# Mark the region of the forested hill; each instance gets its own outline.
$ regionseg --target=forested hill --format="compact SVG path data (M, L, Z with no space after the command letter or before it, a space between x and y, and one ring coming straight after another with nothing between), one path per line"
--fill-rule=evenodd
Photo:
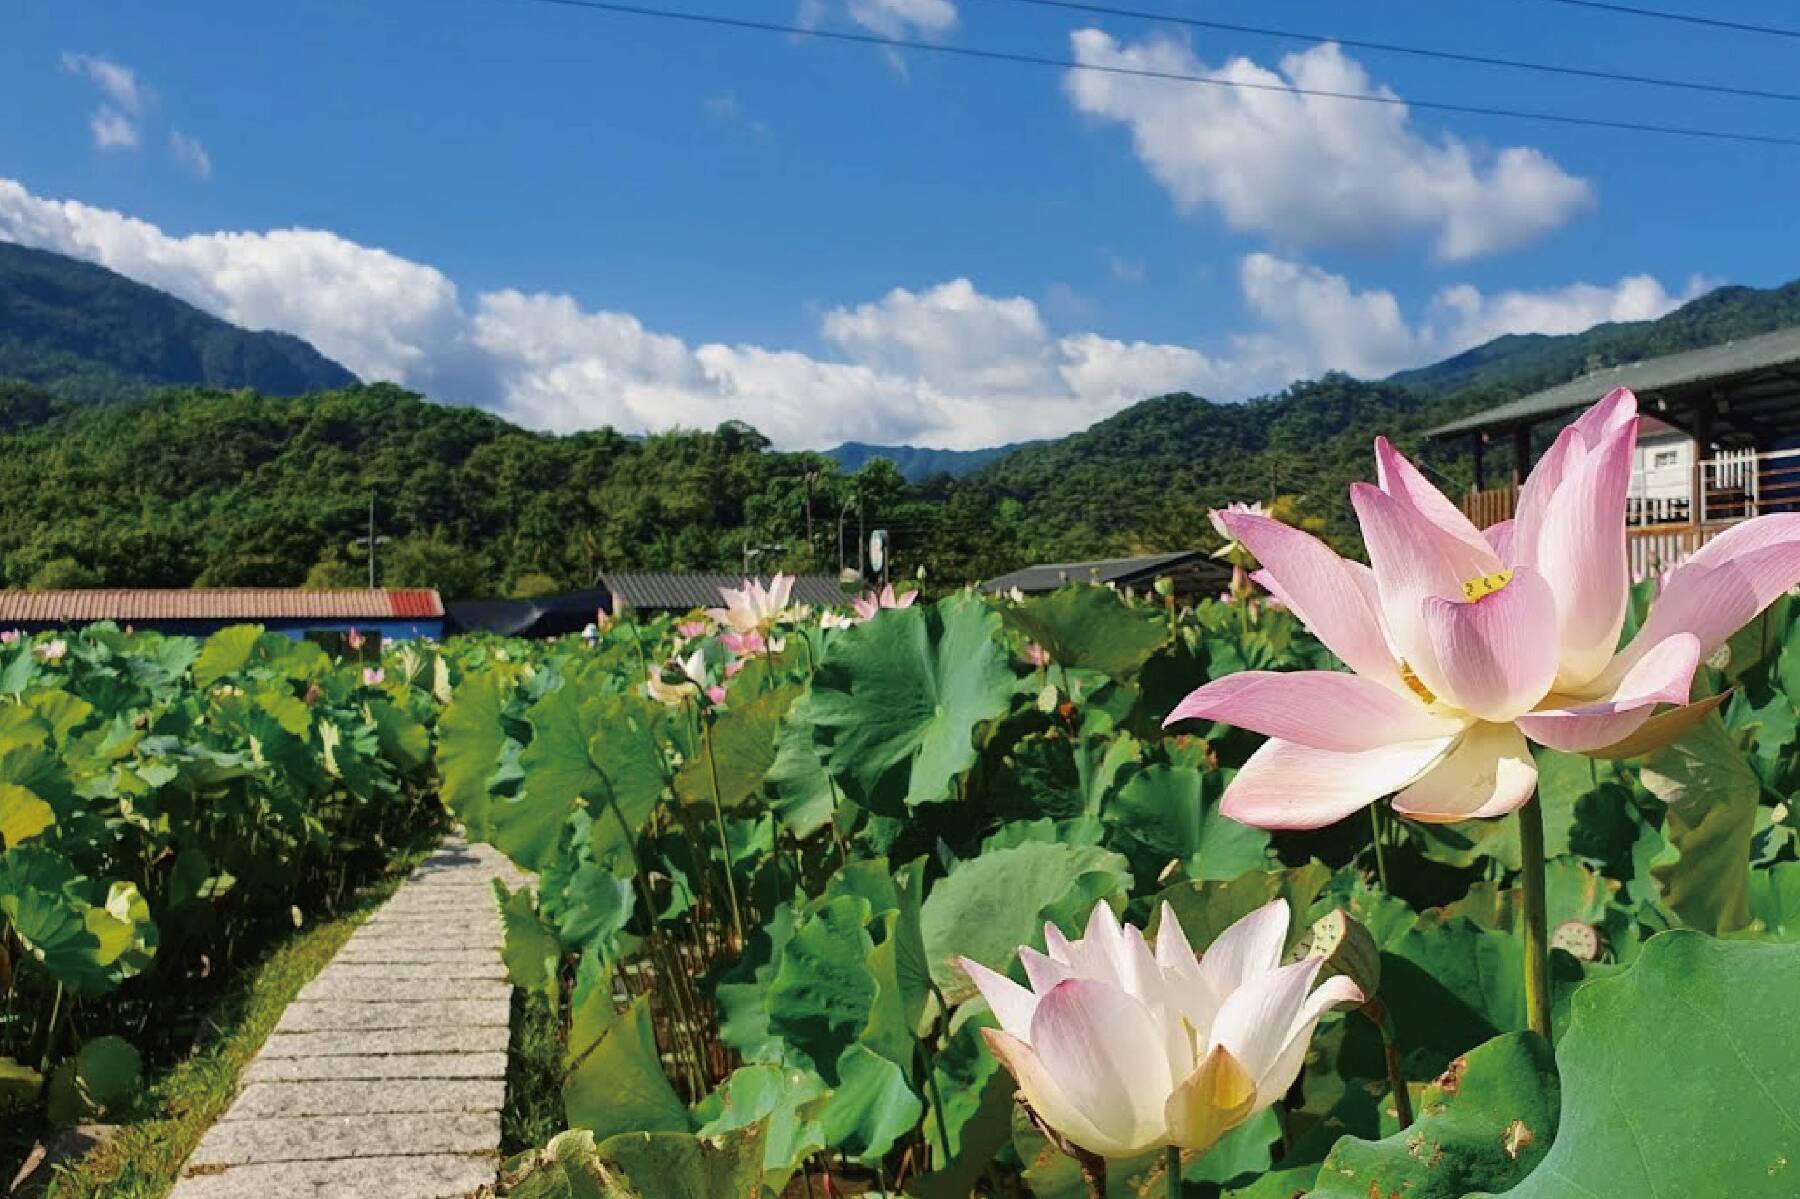
M970 450L941 449L903 445L877 445L859 442L846 442L824 452L846 470L852 472L874 458L884 458L894 463L906 480L917 483L938 474L961 477L1002 456L1033 442Z
M0 586L356 586L367 565L350 543L365 534L371 496L383 545L378 564L383 585L435 585L451 596L538 594L591 584L598 568L728 566L741 561L745 546L779 547L759 566L806 565L804 510L809 496L816 512L814 562L836 559L824 513L840 511L848 487L859 487L870 511L898 514L904 483L885 459L846 479L821 455L775 453L753 428L731 421L716 430L629 437L608 429L559 437L526 431L479 410L435 404L390 385L361 386L294 399L188 389L112 404L76 404L20 384L0 386Z
M26 379L64 397L86 401L110 401L170 385L248 387L270 395L293 395L354 384L357 377L300 339L283 333L249 331L213 317L170 295L99 266L57 254L0 241L0 378Z

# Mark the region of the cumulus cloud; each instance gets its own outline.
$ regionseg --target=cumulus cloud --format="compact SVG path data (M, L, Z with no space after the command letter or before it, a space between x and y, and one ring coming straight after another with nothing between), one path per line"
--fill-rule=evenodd
M60 59L62 70L88 79L106 100L90 114L89 127L95 146L102 151L135 149L139 143L139 127L149 95L130 68L104 57L64 51Z
M855 22L883 36L901 37L917 33L940 34L947 32L957 24L959 13L952 0L849 0L848 13Z
M1431 138L1415 128L1405 104L1378 104L1296 94L1293 88L1399 97L1372 81L1363 67L1331 42L1283 57L1276 71L1239 56L1217 67L1207 65L1184 43L1161 36L1130 45L1093 28L1071 34L1075 59L1084 64L1203 76L1219 86L1082 71L1067 72L1064 89L1079 112L1127 126L1140 161L1184 209L1216 208L1232 229L1268 235L1295 246L1376 246L1413 234L1429 236L1439 259L1464 260L1524 245L1561 226L1593 203L1593 188L1532 147L1511 147L1487 154L1448 134Z
M1254 326L1213 355L1191 346L1116 339L1092 331L1058 332L1030 297L988 295L964 278L917 290L897 288L870 302L829 308L820 319L819 337L832 356L755 345L699 344L648 327L628 312L588 309L567 295L506 289L466 296L439 270L325 231L302 229L169 235L147 222L81 203L40 198L13 181L0 179L0 238L97 262L241 325L293 332L368 380L394 380L444 401L479 404L532 427L563 431L609 424L629 431L712 426L730 417L750 421L784 447L826 447L848 439L966 448L1073 431L1150 395L1185 389L1223 400L1254 394L1333 367L1372 377L1453 353L1502 332L1566 332L1600 320L1654 317L1682 300L1645 275L1612 285L1484 294L1472 287L1447 287L1410 322L1396 297L1290 259L1254 253L1240 263L1239 283Z

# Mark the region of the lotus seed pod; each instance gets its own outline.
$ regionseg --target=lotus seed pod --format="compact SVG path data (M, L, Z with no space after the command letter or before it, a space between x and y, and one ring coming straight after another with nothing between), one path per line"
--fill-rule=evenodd
M1552 947L1561 949L1582 961L1594 961L1598 959L1601 949L1601 938L1599 930L1595 926L1578 921L1571 920L1563 923L1556 928L1551 938Z
M1366 1000L1374 999L1379 989L1381 974L1380 950L1369 931L1342 909L1335 909L1316 921L1298 949L1299 958L1319 957L1325 960L1318 977L1322 979L1341 974L1349 978L1360 988Z

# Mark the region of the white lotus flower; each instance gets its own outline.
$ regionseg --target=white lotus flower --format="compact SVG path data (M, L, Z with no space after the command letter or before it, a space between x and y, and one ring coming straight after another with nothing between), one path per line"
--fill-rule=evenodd
M1052 924L1045 927L1048 955L1020 948L1029 989L967 958L962 963L1002 1026L982 1031L992 1051L1010 1071L1037 1117L1077 1147L1102 1157L1119 1159L1169 1145L1200 1152L1281 1097L1298 1077L1317 1020L1335 1006L1365 998L1355 982L1338 975L1313 989L1323 958L1280 965L1291 914L1285 900L1277 900L1233 923L1197 960L1171 907L1164 905L1154 951L1136 927L1121 927L1107 903L1096 905L1082 939L1071 943Z

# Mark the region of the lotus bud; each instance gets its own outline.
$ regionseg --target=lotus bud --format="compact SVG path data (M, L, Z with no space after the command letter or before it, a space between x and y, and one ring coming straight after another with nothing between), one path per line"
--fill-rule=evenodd
M1340 974L1356 983L1364 996L1372 998L1378 994L1381 974L1380 951L1373 937L1364 926L1342 909L1335 909L1316 921L1295 952L1294 959L1322 958L1321 978Z
M1571 920L1563 923L1555 929L1550 942L1552 947L1561 949L1581 961L1593 962L1599 958L1602 947L1602 941L1599 929L1592 925L1579 921Z

